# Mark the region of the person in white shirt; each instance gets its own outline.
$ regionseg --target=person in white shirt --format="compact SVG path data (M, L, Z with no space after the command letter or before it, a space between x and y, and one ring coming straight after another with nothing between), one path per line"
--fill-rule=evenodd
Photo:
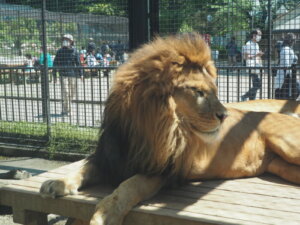
M264 53L260 51L258 43L261 39L262 35L262 33L260 29L254 29L250 34L251 39L248 41L244 47L244 57L246 61L246 66L249 67L260 67L262 66L262 62L261 57ZM241 96L241 101L245 101L248 97L249 99L250 100L254 100L256 98L256 94L259 89L261 89L262 84L259 76L259 72L260 70L256 68L257 69L251 69L250 72L250 76L252 80L252 87L245 94Z
M274 82L275 96L276 99L290 99L292 95L292 85L291 80L292 70L290 69L279 69L277 72ZM292 47L295 42L296 36L292 33L288 33L284 38L284 39L281 50L279 56L280 56L279 65L279 66L284 67L291 67L292 65L297 63L298 59L297 55L293 51Z

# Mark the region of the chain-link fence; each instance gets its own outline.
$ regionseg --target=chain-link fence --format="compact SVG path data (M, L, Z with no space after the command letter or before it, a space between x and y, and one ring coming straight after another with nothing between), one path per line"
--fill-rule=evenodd
M120 64L124 62L128 48L128 22L127 1L84 1L80 0L72 1L6 1L0 5L0 25L1 29L0 40L0 84L1 88L0 99L0 131L3 140L42 144L51 140L53 149L57 149L58 144L64 151L75 149L85 151L96 142L102 117L103 109L114 70Z
M149 40L157 33L162 36L175 33L195 31L201 33L210 46L218 71L219 98L224 102L232 102L260 98L277 98L296 99L299 95L297 58L300 48L300 9L299 0L273 1L237 0L143 0L136 2L132 0L73 0L33 1L1 0L0 5L0 124L1 140L39 144L51 141L54 150L59 148L65 151L75 149L85 151L96 143L106 98L115 69L126 60L131 47L136 46L143 41L135 39L140 36L144 41ZM133 24L141 25L141 30Z
M241 101L258 98L272 98L295 99L298 97L299 89L297 82L297 67L290 67L297 64L297 58L300 48L299 34L300 22L300 1L265 1L245 0L237 1L233 0L219 1L205 0L203 1L192 0L188 1L160 1L160 33L165 34L183 32L199 31L210 46L212 51L212 55L219 70L219 77L218 82L220 99L224 102Z

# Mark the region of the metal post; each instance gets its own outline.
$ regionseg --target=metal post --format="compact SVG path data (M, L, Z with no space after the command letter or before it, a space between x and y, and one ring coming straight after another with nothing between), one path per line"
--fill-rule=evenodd
M149 41L148 19L148 0L130 0L128 1L129 21L129 46L130 50L132 50Z
M152 39L155 35L159 34L159 0L149 0L150 10L149 8L150 19L149 17L150 25L150 39Z
M16 49L17 47L18 55L21 56L22 56L21 41L21 27L22 27L20 23L20 10L16 11L19 13L17 13L18 15L17 19L18 23L18 30L17 39L15 43L14 42Z
M271 60L271 56L272 38L272 25L271 23L272 19L271 4L271 0L268 0L268 46L267 50L268 56L268 90L267 97L270 99L272 97L271 94L272 93L271 90L272 87L271 82L272 75Z
M141 45L151 40L155 35L159 33L159 0L128 0L129 22L129 46L130 50L134 50Z
M41 71L41 85L42 91L41 89L42 97L43 121L46 122L47 126L47 136L49 140L51 135L50 122L50 106L49 89L48 68L47 53L47 49L46 28L46 21L45 17L46 5L46 0L43 0L42 3L41 20L42 18L42 42L44 58L44 64Z
M291 82L291 99L295 100L295 98L296 100L298 96L297 83L297 71L296 66L294 63L292 66Z

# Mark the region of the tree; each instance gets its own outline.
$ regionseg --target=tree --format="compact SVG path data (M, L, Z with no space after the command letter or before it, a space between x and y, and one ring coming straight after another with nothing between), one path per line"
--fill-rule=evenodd
M127 0L58 0L46 0L46 9L50 11L70 13L92 13L100 15L108 15L123 16L127 15ZM27 5L36 8L42 8L42 1L30 0L7 0L6 2L9 4Z
M204 0L200 1L196 0L161 0L160 17L160 25L162 33L172 33L192 31L197 31L203 33L208 33L212 35L217 35L222 36L233 33L237 31L250 31L252 28L257 27L265 30L266 28L268 17L268 1L264 0ZM276 9L283 5L288 9L293 9L299 2L299 0L272 0L271 3L272 19L275 19L276 15Z
M161 0L161 6L160 10L161 14L160 19L160 26L163 32L170 33L175 33L179 31L197 31L202 33L219 34L223 34L234 28L240 29L246 27L246 16L240 11L241 5L243 9L249 7L249 1L242 0L229 2L228 0L206 0L200 1L194 0L190 1L182 0L175 0L171 1L165 0Z

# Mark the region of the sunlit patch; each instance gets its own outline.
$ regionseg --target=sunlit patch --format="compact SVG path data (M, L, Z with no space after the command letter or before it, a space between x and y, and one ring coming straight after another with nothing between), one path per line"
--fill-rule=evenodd
M198 131L194 133L204 142L208 144L209 144L217 140L218 140L220 128L220 126L219 126L214 129L206 131Z
M296 118L300 118L300 114L287 112L288 113L283 113L285 114Z

